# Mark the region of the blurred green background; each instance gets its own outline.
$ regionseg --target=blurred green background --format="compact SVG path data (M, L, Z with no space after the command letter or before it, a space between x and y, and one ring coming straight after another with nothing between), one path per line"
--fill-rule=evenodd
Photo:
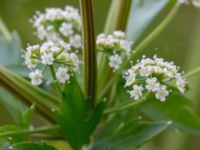
M189 6L182 6L181 9L174 19L166 29L166 30L159 35L146 49L145 53L148 55L158 54L158 56L163 57L168 60L172 60L178 65L182 67L185 72L197 67L200 66L200 9ZM29 20L34 14L36 10L43 12L46 7L63 7L68 4L78 7L78 0L0 0L0 16L10 31L14 30L18 32L22 42L22 47L25 47L27 43L36 44L38 41L36 37L33 33L34 31L29 21ZM200 150L200 138L177 131L173 132L169 130L164 133L156 138L151 142L147 143L143 148L145 150ZM97 34L103 31L104 26L109 7L111 0L94 0L95 25ZM200 76L196 76L189 82L191 90L188 94L188 97L193 100L194 105L194 109L200 114ZM143 33L142 39L164 18L169 8L162 12L161 12L151 24L149 28ZM9 116L4 107L2 107L0 102L0 121L0 125L7 123L12 123L11 117ZM8 117L5 118L5 112Z

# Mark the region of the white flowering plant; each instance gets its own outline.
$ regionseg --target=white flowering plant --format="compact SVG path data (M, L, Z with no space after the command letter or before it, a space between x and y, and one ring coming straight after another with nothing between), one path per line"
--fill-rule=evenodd
M80 10L68 5L63 8L48 8L43 12L38 11L30 21L34 29L34 33L38 38L39 43L33 44L29 44L20 51L19 45L17 48L18 54L22 57L18 59L13 58L0 66L0 83L1 87L0 94L9 111L14 118L16 124L0 126L0 150L7 150L109 150L139 150L145 142L149 141L159 134L167 130L180 131L200 136L200 118L195 111L191 109L191 102L186 95L190 88L190 78L200 72L199 67L187 73L185 73L175 62L162 58L154 52L150 55L146 51L149 45L170 23L183 5L192 5L198 8L200 4L198 0L171 0L155 1L151 0L153 5L163 5L155 9L159 13L166 6L170 7L170 11L150 34L143 38L142 34L149 25L149 21L153 20L156 15L150 15L145 19L146 14L141 15L135 26L132 20L137 12L139 15L149 5L150 1L145 0L141 7L139 0L134 1L130 0L123 1L117 0L112 1L104 32L96 35L94 21L92 0L80 0ZM16 37L10 35L2 21L0 19L0 28L6 40L12 40ZM3 61L7 55L2 54L0 57ZM23 67L19 68L15 67L19 62ZM9 66L15 65L14 69ZM137 40L142 37L144 40ZM137 32L133 27L137 27ZM37 120L32 122L32 118ZM58 142L63 144L56 144Z

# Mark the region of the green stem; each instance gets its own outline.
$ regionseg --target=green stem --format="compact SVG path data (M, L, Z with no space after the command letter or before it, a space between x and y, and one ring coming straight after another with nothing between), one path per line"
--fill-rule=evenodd
M3 35L7 41L11 41L12 37L10 33L6 27L6 26L1 18L0 19L0 31Z
M97 92L96 93L97 81L97 73L96 50L96 42L94 25L93 16L93 11L92 0L79 0L80 4L81 13L82 21L82 32L83 36L84 54L84 84L85 96L87 100L91 100L93 107L94 107L96 102L96 98Z
M185 74L184 77L188 79L200 73L200 67L197 68Z
M108 109L104 111L104 114L116 113L122 111L127 110L131 108L135 107L142 104L148 99L149 95L150 94L145 94L147 95L142 98L136 101L133 101L129 102L131 101L121 104L120 105L113 108Z
M155 30L148 35L135 49L129 58L124 62L120 68L107 84L101 92L99 96L99 99L102 99L105 94L110 87L117 79L121 74L122 72L130 63L139 53L142 50L158 36L166 27L171 21L177 13L179 9L180 5L179 3L176 3L168 15L155 29Z
M10 137L20 135L34 134L37 133L44 133L58 130L61 128L57 125L55 126L53 126L43 127L31 130L29 128L29 130L27 129L15 131L12 131L4 133L0 133L0 137Z
M50 67L50 70L53 78L55 82L56 87L58 91L58 92L62 93L61 87L59 85L57 81L55 70L53 65L48 66Z

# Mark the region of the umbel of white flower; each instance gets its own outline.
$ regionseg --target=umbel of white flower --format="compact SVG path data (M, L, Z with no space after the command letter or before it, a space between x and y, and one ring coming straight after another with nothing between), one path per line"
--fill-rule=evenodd
M43 77L42 73L41 68L45 68L49 66L53 67L57 70L55 74L56 74L56 78L58 82L63 83L65 83L65 81L69 80L70 76L74 73L79 71L79 67L80 61L76 53L71 50L71 46L61 41L59 44L48 41L49 42L44 42L41 46L39 45L32 45L34 46L28 45L28 46L24 52L23 56L25 60L24 63L30 70L31 68L31 72L29 75L31 79L32 84L34 85L38 85L42 83L42 77Z
M102 33L97 36L97 42L96 40L97 45L97 49L101 52L107 53L109 56L109 65L114 71L120 68L120 66L122 63L122 59L124 55L129 55L131 51L131 48L132 42L125 40L125 33L121 31L114 31L112 34L108 35L106 35Z
M185 93L186 82L182 75L179 71L179 67L178 67L172 62L167 62L163 60L165 59L159 58L155 55L153 59L144 57L140 60L138 60L136 65L134 65L128 70L127 71L124 76L125 80L126 80L125 87L129 88L128 92L130 93L131 98L135 99L133 100L137 100L142 97L144 93L155 93L155 98L163 102L164 101L165 101L171 90L172 90L170 86L166 86L172 82L175 81L175 86L181 93Z
M200 7L200 0L177 0L180 2L178 3L185 4L190 4L190 3L196 7Z
M40 40L50 40L54 42L56 42L63 41L71 44L72 48L79 49L81 48L81 20L80 16L79 11L71 6L66 6L65 9L55 8L46 8L46 9L45 13L43 13L37 12L35 16L31 20L33 26L36 30L36 34Z

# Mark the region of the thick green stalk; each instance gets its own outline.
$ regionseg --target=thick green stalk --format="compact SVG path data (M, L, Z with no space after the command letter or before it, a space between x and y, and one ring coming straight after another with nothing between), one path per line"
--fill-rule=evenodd
M60 129L61 128L57 125L53 126L50 126L42 127L35 129L31 129L33 130L28 129L13 131L2 133L0 133L0 137L10 137L20 135L36 134L37 133L45 133L53 131L56 131Z
M14 73L1 66L0 67L0 86L1 86L7 89L8 91L16 96L27 105L29 106L33 104L34 102L36 105L37 111L44 117L48 120L52 122L54 122L54 120L51 114L51 108L55 108L58 106L59 100L53 96L32 85L27 81Z
M92 0L79 0L80 4L81 13L82 21L82 33L84 49L83 51L84 55L84 85L85 95L86 99L91 100L93 107L95 106L96 101L96 97L97 91L96 93L97 81L97 75L96 52L96 42L94 24L93 15L93 11Z
M109 13L107 18L106 23L104 30L104 33L108 34L112 32L114 30L120 30L124 31L126 27L127 22L129 14L129 12L131 4L131 0L112 0L111 7L110 5Z
M102 99L104 95L111 86L117 79L121 74L123 71L130 63L140 52L142 50L149 44L164 30L174 17L177 13L179 9L180 5L179 3L176 3L168 15L155 29L155 30L148 35L135 49L134 51L129 58L124 62L120 68L111 79L104 88L101 92L99 96L99 99Z

